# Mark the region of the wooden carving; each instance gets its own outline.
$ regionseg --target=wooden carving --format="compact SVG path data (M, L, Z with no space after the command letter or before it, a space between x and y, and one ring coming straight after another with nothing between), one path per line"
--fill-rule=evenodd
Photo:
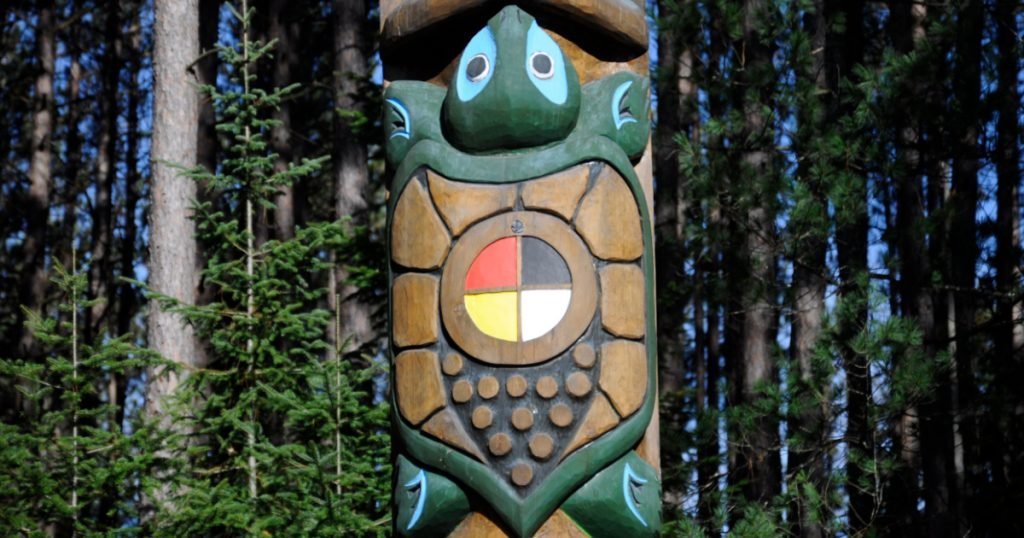
M656 417L652 232L650 219L649 110L645 24L642 5L632 0L537 0L515 3L481 0L383 0L381 10L386 85L384 125L390 178L389 226L392 382L396 462L393 525L398 536L640 536L658 533L660 503Z

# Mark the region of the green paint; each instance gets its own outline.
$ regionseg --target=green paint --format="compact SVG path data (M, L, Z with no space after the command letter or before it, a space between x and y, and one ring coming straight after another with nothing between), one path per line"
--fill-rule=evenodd
M594 537L630 537L655 536L660 526L660 492L656 471L632 451L625 456L603 470L579 489L562 505L562 509L582 528L588 529ZM646 484L635 490L631 489L627 498L622 493L622 481L628 464L634 473L647 480ZM633 503L646 525L634 516L626 503Z
M421 469L404 457L398 456L396 467L396 485L393 500L395 508L395 529L398 535L423 537L446 536L471 511L469 501L462 489L450 480L441 475ZM422 487L411 491L404 485L414 480L421 471L425 471L426 494L420 514L412 526L409 525L423 494Z

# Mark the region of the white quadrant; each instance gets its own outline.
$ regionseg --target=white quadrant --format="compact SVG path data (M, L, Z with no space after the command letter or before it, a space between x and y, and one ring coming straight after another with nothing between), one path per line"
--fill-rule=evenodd
M525 290L521 292L521 335L522 341L528 341L539 337L547 333L559 323L569 307L572 291L567 289L557 289L555 290Z

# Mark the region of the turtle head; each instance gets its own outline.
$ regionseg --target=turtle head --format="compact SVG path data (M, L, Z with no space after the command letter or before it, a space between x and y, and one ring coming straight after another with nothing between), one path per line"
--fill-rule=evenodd
M516 6L508 6L492 18L469 42L463 52L444 101L444 126L446 135L453 145L466 152L481 153L540 146L564 139L575 128L580 106L580 84L575 68L552 37L539 27L534 18Z

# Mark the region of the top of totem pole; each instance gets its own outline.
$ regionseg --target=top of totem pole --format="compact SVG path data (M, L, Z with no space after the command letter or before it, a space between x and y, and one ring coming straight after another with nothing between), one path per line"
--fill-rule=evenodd
M380 0L380 15L383 53L387 53L408 43L417 41L416 37L450 21L466 18L485 21L506 5L519 4L541 16L547 15L555 22L576 26L600 36L603 42L615 45L623 54L641 54L647 50L648 37L643 0L521 0L517 2L506 0Z

